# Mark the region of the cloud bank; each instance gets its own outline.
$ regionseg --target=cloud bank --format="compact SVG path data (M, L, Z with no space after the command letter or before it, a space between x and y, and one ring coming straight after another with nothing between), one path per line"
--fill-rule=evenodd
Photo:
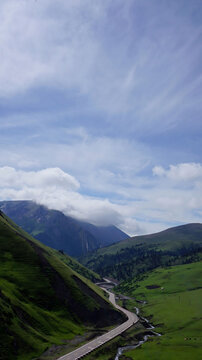
M11 200L32 200L44 205L51 209L56 209L61 211L70 216L83 220L89 221L95 224L105 225L116 224L120 222L121 217L113 204L106 199L100 199L82 195L78 192L80 185L78 181L72 176L57 168L49 168L38 171L25 171L17 170L11 167L2 167L0 170L0 177L1 181L0 185L1 193L1 199Z
M125 186L125 192L129 191L131 198L123 196L121 201L113 200L82 194L82 189L77 179L69 174L58 168L49 168L38 171L28 171L17 170L11 167L1 167L0 172L1 184L0 182L1 196L1 200L32 200L44 205L51 209L56 209L61 211L65 214L81 220L90 222L97 225L107 225L112 224L116 225L131 235L147 233L165 228L165 224L176 224L196 221L200 222L202 214L202 200L200 195L202 190L201 182L194 182L193 180L201 178L201 174L202 164L185 164L171 165L168 171L161 167L157 166L152 169L155 176L152 182L145 178L138 178L138 174L133 185ZM180 185L185 181L189 184L189 192ZM176 186L176 181L173 185L173 179L178 181ZM164 182L165 176L169 182ZM135 198L138 193L139 199Z

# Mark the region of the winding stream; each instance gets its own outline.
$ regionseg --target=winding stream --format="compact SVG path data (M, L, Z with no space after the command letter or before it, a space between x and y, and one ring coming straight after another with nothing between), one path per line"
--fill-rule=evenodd
M144 335L142 339L135 345L130 345L118 348L116 356L114 360L119 360L120 356L125 352L129 350L131 350L135 349L143 344L147 341L149 337L156 336L161 336L161 334L154 331L153 332L154 326L151 324L150 324L148 319L139 316L140 318L140 319L144 320L147 324L148 325L147 329L148 331L149 329L151 334ZM140 311L139 308L135 307L136 311L136 315L139 315Z

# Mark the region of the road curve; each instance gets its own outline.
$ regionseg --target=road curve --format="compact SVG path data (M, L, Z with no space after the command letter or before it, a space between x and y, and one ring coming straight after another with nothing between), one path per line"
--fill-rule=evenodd
M81 358L96 349L119 335L125 331L138 321L139 319L136 314L133 313L123 308L116 304L115 297L115 295L107 290L103 288L103 290L107 292L109 295L109 299L112 304L119 310L123 312L128 318L128 320L112 330L111 330L105 334L98 337L82 346L71 352L57 359L58 360L76 360Z

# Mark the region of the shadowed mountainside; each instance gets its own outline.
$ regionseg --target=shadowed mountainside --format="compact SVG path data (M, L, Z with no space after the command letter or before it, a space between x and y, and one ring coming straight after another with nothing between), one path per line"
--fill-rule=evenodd
M54 210L50 210L44 206L35 203L31 201L4 201L0 203L0 209L27 232L45 244L58 250L62 250L72 256L78 257L99 248L116 242L124 239L128 237L127 235L113 225L100 227L87 223L79 221L63 214L62 212Z

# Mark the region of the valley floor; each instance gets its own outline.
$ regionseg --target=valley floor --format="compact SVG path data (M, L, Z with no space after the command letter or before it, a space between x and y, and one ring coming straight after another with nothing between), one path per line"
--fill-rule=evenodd
M150 338L147 342L137 349L127 352L119 359L126 359L145 360L149 358L151 360L198 360L202 358L202 288L201 284L202 272L202 262L187 264L164 269L156 269L137 283L131 282L124 285L124 290L134 298L138 300L143 300L147 303L140 305L139 301L136 306L141 307L141 313L152 322L155 327L155 331L159 332L163 336ZM136 302L131 300L128 305L133 306Z

